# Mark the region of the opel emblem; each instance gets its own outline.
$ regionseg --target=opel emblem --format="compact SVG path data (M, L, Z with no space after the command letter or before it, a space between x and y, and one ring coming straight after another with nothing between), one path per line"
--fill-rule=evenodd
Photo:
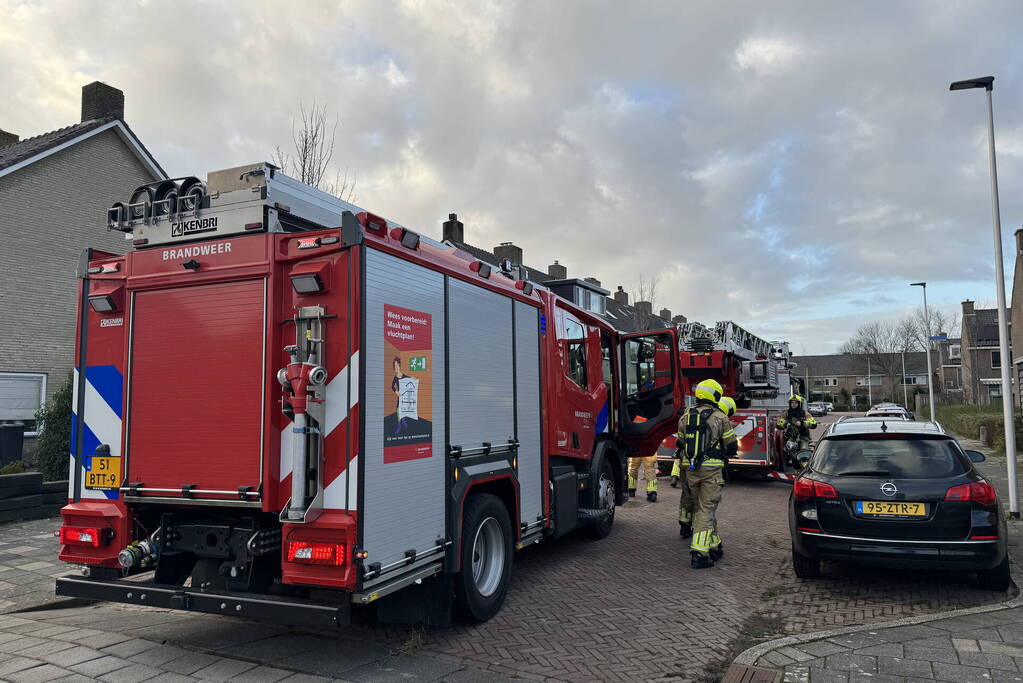
M880 487L882 492L887 496L893 496L899 491L894 483L895 482L884 482Z

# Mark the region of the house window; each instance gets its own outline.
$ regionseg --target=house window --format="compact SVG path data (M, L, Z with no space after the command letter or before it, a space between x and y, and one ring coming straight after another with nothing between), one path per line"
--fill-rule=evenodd
M961 345L957 344L949 345L949 359L961 359Z
M24 422L26 426L26 435L36 436L35 423L35 412L45 403L47 375L39 373L0 373L0 421L17 421Z
M869 377L861 377L857 378L856 382L857 386L881 386L882 382L882 376L873 376L873 375Z
M837 378L825 378L824 381L824 385L827 386L837 386L838 382Z
M991 369L997 369L1001 368L1000 351L991 351Z
M915 385L918 383L917 380L918 378L914 376L906 376L901 379L901 384L906 385Z
M565 326L568 366L567 374L569 378L583 388L587 388L585 341L585 329L580 323L566 316L565 321Z

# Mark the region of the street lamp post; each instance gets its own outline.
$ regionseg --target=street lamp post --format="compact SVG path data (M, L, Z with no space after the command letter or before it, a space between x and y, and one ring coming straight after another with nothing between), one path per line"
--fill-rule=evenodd
M906 377L905 354L905 350L903 350L901 355L902 365L902 374L903 378L902 380L904 399L904 406L907 410L911 410L908 404L907 388Z
M953 82L950 86L951 91L983 88L987 94L989 158L995 261L995 278L998 312L1003 417L1005 434L1010 517L1016 518L1020 516L1018 498L1018 484L1016 476L1015 436L1013 418L1013 398L1010 375L1011 358L1009 354L1009 344L1003 264L1000 216L994 134L992 89L994 76L984 77Z
M930 412L930 421L935 422L935 410L933 384L933 376L931 358L931 332L930 327L926 293L926 282L910 283L910 286L921 286L923 291L924 310L926 334L926 350L928 381L928 389Z

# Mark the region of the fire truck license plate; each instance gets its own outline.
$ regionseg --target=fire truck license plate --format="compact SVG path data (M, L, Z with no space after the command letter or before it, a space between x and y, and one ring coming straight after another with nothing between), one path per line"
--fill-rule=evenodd
M867 501L855 501L854 505L857 513L863 515L888 516L903 516L918 517L926 515L926 507L924 503L916 502Z
M85 472L85 487L92 489L114 489L119 487L121 483L121 469L119 457L103 457L93 456L91 470Z

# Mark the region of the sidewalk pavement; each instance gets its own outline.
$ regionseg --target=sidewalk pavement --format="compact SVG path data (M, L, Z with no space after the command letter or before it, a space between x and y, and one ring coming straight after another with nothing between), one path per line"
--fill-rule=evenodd
M959 683L1023 682L1023 595L1014 587L1015 596L1006 602L932 615L918 616L890 622L782 638L757 645L740 654L733 662L733 671L746 667L760 668L758 680L770 680L769 673L776 672L775 679L787 682L831 683L944 681L955 681ZM1005 457L989 459L976 467L998 490L1005 514L1006 487ZM1010 557L1014 577L1023 576L1023 570L1016 562L1023 556L1023 537L1020 520L1010 520L1008 526ZM964 448L990 453L989 449L979 442L969 439L957 438Z
M512 680L506 676L465 665L453 659L416 653L414 642L395 652L375 643L333 634L296 633L284 628L223 617L202 615L201 625L194 616L151 608L102 605L0 615L0 680L14 683L46 681L105 681L114 683L240 680L297 683L325 683L329 681L441 681L453 683L489 683Z

